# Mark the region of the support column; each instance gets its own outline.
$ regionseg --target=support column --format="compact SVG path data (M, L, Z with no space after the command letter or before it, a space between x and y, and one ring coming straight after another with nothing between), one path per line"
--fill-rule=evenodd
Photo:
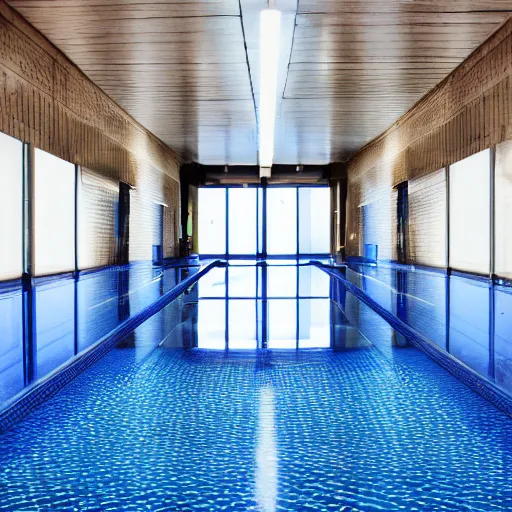
M192 213L192 244L192 251L197 253L198 245L198 219L197 206L198 200L197 187L204 183L204 171L196 164L185 164L180 167L180 239L187 240L189 235L188 231L189 215L189 203L191 199L194 203ZM195 194L192 193L191 187L195 187Z
M33 228L34 222L34 191L35 187L34 166L34 147L30 144L26 144L24 148L23 183L23 240L23 275L24 279L31 278L34 274L35 263L34 242L34 232Z
M494 286L495 280L495 252L496 254L495 245L496 240L495 225L495 176L496 148L492 147L490 153L490 257L489 274L490 276L489 285L489 367L488 372L491 379L495 379L495 290Z

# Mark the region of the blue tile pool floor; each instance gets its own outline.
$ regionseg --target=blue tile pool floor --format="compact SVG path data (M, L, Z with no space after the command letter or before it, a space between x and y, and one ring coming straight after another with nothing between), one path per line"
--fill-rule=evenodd
M158 511L227 510L491 511L512 510L512 422L414 348L395 349L385 354L373 347L352 350L246 351L187 350L158 348L154 350L115 349L15 428L0 436L0 510Z

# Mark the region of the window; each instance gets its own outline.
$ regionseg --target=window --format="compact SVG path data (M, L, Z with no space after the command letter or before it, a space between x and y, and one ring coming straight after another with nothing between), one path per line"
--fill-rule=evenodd
M264 223L263 218L263 213L264 209L263 207L264 203L264 199L263 197L264 193L262 189L258 187L257 192L257 198L258 220L257 227L258 253L263 253L263 247L264 243L263 238Z
M486 150L481 152L454 164L450 168L450 266L455 269L486 274L490 269L490 151Z
M253 256L266 253L270 256L294 256L298 254L326 254L330 253L331 226L330 191L329 187L319 187L275 186L264 189L260 187L247 188L243 187L203 188L199 189L198 203L199 217L199 253L203 255L216 255Z
M330 248L331 224L330 190L326 187L299 188L299 253L304 254L313 254L330 253Z
M267 253L270 255L295 255L297 252L297 189L276 187L267 189Z
M228 250L229 254L238 255L256 255L257 246L257 203L256 199L257 191L255 188L228 188L229 200L229 245Z
M505 278L512 279L512 238L510 231L512 224L512 141L507 141L496 146L495 185L495 273L500 276Z
M199 227L199 250L201 254L216 254L220 255L226 253L226 189L222 188L200 188L198 196L199 207L198 212L199 217L198 221Z
M0 211L0 242L2 246L0 253L0 280L12 279L22 276L22 207L23 195L22 191L23 177L23 143L0 132L0 178L1 188Z
M74 270L75 262L74 248L75 244L75 166L43 151L35 149L35 178L34 203L35 220L34 224L35 244L35 275L43 275Z

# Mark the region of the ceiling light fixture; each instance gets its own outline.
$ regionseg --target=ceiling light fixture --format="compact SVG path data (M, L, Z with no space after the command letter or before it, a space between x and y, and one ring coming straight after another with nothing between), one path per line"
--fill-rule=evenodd
M276 104L278 73L281 16L280 11L276 9L269 3L269 8L260 12L260 90L259 119L259 167L271 168L274 155L274 133L276 113Z

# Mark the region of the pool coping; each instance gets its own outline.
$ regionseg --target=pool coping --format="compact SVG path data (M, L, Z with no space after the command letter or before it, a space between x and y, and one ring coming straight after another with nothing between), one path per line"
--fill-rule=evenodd
M410 341L414 346L422 351L438 364L475 392L481 396L501 411L512 418L512 397L451 354L438 347L434 342L411 327L389 311L381 306L365 292L354 284L345 279L340 272L346 266L329 265L313 260L310 265L316 266L341 283L347 290L382 317L391 327Z

